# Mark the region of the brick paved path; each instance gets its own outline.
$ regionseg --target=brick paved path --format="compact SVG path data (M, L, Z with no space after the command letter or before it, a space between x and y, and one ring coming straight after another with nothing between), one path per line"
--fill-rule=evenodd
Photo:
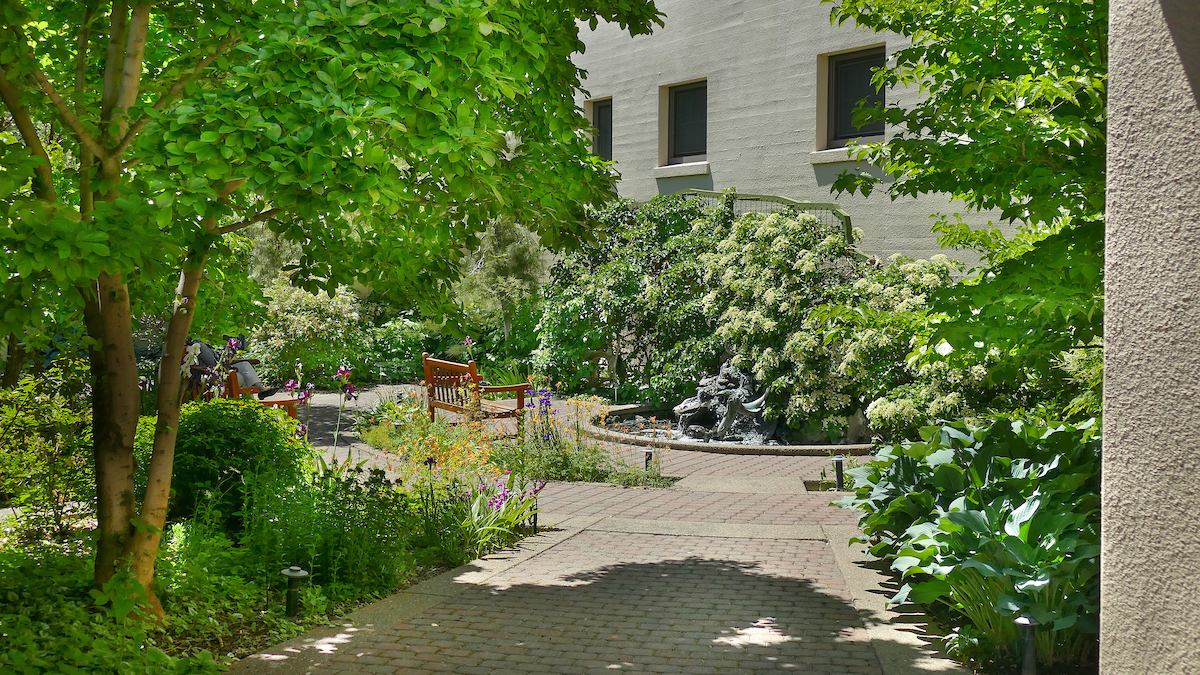
M893 675L926 671L957 672L948 662L928 657L912 634L884 625L881 596L870 591L880 576L855 564L846 540L856 532L854 514L828 505L831 495L805 492L803 479L818 479L829 458L727 455L673 450L664 455L663 474L685 477L673 488L623 488L600 484L552 483L540 494L541 522L553 529L524 541L515 550L491 556L352 614L345 626L311 634L234 665L232 673L402 674L609 673L615 672L713 674L772 671L836 674ZM630 463L641 462L643 448L611 448Z

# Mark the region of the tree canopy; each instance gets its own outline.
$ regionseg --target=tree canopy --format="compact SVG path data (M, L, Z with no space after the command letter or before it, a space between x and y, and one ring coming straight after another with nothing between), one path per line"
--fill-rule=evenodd
M976 210L998 210L1002 219L1016 224L1014 235L1007 237L995 226L973 229L960 219L943 216L935 228L943 245L978 249L990 266L965 284L939 292L932 307L940 313L931 340L948 342L958 353L1000 348L1010 359L993 376L1008 377L1014 367L1033 366L1044 370L1062 349L1089 345L1101 331L1107 63L1107 0L993 0L932 3L909 0L838 0L832 10L832 20L910 37L911 45L895 51L873 79L878 87L915 87L922 95L916 103L897 101L855 112L858 120L883 121L890 125L887 140L857 146L852 156L882 167L891 182L863 173L844 173L835 183L835 189L868 194L884 185L891 198L944 193ZM941 358L936 350L927 350L926 358Z

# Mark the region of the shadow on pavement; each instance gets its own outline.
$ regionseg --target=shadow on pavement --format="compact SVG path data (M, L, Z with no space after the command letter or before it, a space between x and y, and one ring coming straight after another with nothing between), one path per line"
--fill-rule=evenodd
M508 584L501 578L484 585L473 585L404 621L383 627L354 647L354 662L336 664L346 672L434 672L478 673L533 672L572 673L604 671L713 673L773 670L819 673L883 673L858 611L842 597L812 581L762 574L754 563L691 557L650 563L621 563L579 573ZM914 664L924 657L917 648L909 646Z

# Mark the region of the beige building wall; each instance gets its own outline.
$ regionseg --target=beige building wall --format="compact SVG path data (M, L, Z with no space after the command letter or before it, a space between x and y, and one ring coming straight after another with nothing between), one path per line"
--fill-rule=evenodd
M888 55L907 44L901 38L830 23L830 5L814 0L655 0L666 16L664 26L651 35L631 38L616 26L602 24L594 31L582 31L587 50L575 59L589 73L584 84L589 100L613 99L613 158L621 175L620 195L641 200L691 187L720 190L733 186L743 193L771 194L819 202L838 201L867 236L862 247L869 253L902 253L926 258L939 251L929 214L965 212L965 205L952 206L938 197L895 200L877 192L869 198L830 194L831 183L843 170L856 170L844 149L824 150L827 56L886 44ZM664 167L665 87L701 79L708 79L707 173ZM888 91L889 102L913 97L902 91ZM974 260L973 254L947 252L956 257ZM977 215L967 219L977 224L989 219Z
M1163 675L1200 673L1200 3L1196 0L1116 0L1111 4L1109 130L1107 207L1102 568L1101 631L1101 670L1107 675Z

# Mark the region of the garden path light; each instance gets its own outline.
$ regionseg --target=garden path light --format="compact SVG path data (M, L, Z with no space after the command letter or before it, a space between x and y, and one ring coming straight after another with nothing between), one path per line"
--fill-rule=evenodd
M293 566L281 571L281 574L288 578L288 587L286 599L286 608L285 615L290 618L298 615L298 597L299 587L301 579L308 577L309 573L298 566Z

